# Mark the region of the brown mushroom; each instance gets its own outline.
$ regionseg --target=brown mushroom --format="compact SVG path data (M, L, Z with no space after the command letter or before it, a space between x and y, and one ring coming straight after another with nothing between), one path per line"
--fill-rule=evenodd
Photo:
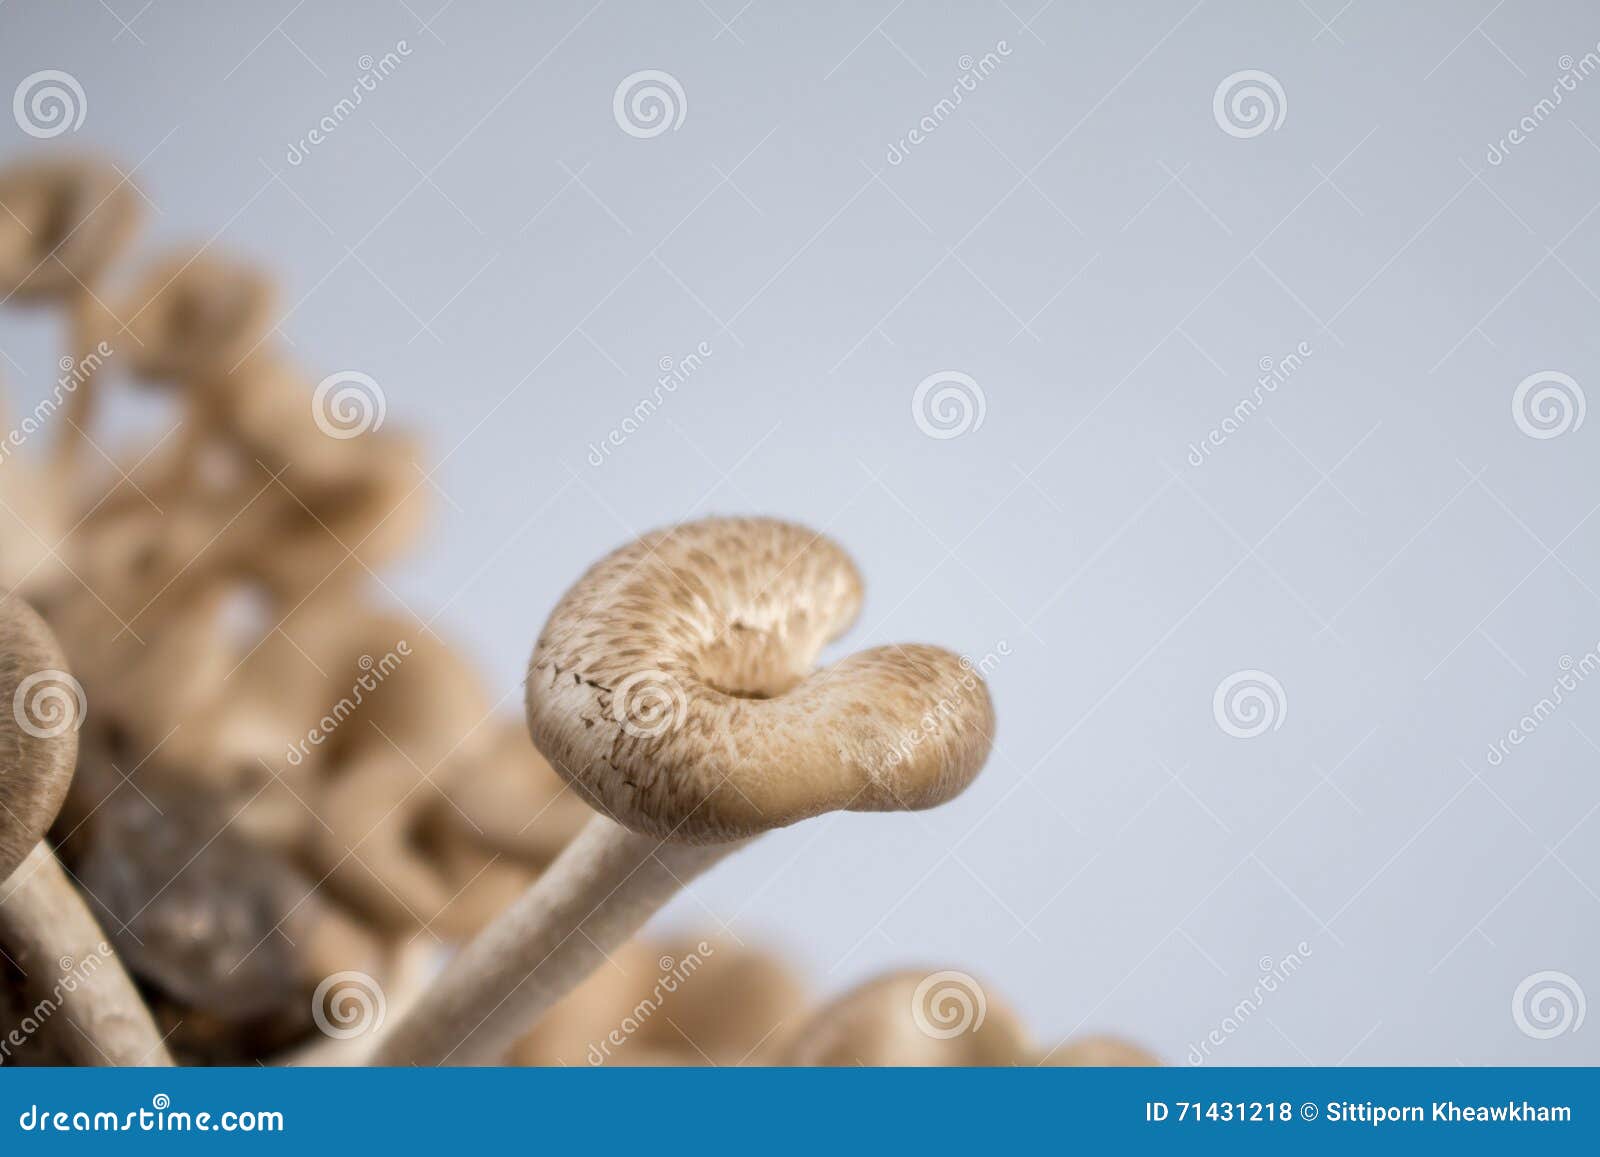
M1018 1065L1031 1061L1034 1050L1020 1021L969 974L955 971L906 970L888 974L866 982L820 1009L797 1033L777 1063L797 1066L942 1067Z
M16 596L0 597L0 937L34 958L55 960L66 975L54 989L63 1014L79 1033L67 1044L81 1064L170 1064L154 1023L100 929L44 838L66 795L77 757L77 728L87 708L56 641L40 618Z
M932 646L877 647L813 672L820 649L853 621L862 596L858 573L839 547L802 527L770 519L708 519L651 534L613 553L590 569L558 604L534 650L526 683L529 733L554 768L600 811L529 891L459 955L377 1054L381 1064L490 1062L685 884L751 836L832 810L909 810L933 807L960 793L982 768L990 747L994 713L982 678L956 655Z

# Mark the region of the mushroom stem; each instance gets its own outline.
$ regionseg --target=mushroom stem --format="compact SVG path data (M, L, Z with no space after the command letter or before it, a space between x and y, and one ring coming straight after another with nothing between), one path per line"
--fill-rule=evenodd
M393 1066L495 1064L544 1012L584 979L684 886L743 842L703 845L676 844L636 833L602 816L593 817L533 886L461 952L379 1047L372 1064Z
M41 840L0 888L0 936L28 959L59 968L67 975L51 989L51 998L76 1031L61 1034L62 1044L74 1061L82 1065L165 1066L172 1063L153 1019L96 921L49 846Z
M72 390L65 407L66 426L60 431L54 449L54 466L58 477L67 478L78 463L79 452L98 409L95 377L98 367L89 357L92 348L91 339L96 330L95 299L92 289L84 287L71 297L68 307L68 344L73 361L67 372L75 379L82 375Z

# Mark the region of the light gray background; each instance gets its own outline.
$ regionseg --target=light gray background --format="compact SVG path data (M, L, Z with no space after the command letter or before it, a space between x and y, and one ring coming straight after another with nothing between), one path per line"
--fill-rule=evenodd
M1002 724L990 768L953 806L917 817L835 816L775 835L724 864L663 918L782 944L830 991L898 963L963 968L1018 1005L1047 1041L1090 1028L1131 1034L1178 1062L1252 990L1260 959L1311 948L1303 968L1213 1053L1213 1063L1596 1063L1600 1023L1540 1041L1518 1031L1510 1001L1525 976L1557 969L1600 998L1600 678L1587 683L1498 768L1485 753L1600 636L1599 415L1556 439L1529 438L1512 419L1512 391L1535 371L1567 372L1600 404L1600 75L1586 79L1498 166L1486 154L1600 38L1600 15L1583 3L873 3L367 3L8 2L0 4L0 97L40 68L71 71L88 97L83 127L42 147L0 119L0 151L92 144L116 154L154 204L149 242L200 241L259 259L284 283L283 335L312 376L357 368L382 384L391 423L425 428L435 455L439 516L425 551L397 570L395 593L476 655L510 698L545 613L583 565L641 530L710 511L779 513L828 530L868 576L868 607L848 646L925 639L977 655L1009 645L991 680ZM687 95L683 125L650 140L626 135L611 108L621 78L647 67L671 72ZM972 375L987 402L982 427L942 441L919 431L910 404L918 382L946 369ZM1246 140L1226 135L1212 115L1217 84L1243 68L1270 71L1287 99L1282 126ZM1212 692L1241 668L1272 672L1287 696L1280 728L1244 741L1217 726ZM58 352L53 324L9 310L0 321L4 373L25 399L43 396ZM1198 469L1185 456L1249 391L1259 363L1305 341L1307 364ZM598 469L585 456L651 389L661 357L680 358L704 340L714 356ZM902 165L886 152L955 85L961 61L1005 41L1011 54ZM285 153L398 40L412 53L302 165ZM127 438L171 420L122 398L110 426Z

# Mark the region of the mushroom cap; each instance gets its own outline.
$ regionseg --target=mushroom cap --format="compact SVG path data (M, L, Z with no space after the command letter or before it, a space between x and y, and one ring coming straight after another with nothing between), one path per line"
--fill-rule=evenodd
M987 759L995 722L985 682L971 664L942 648L922 645L875 647L813 672L819 650L854 621L861 603L862 580L844 551L818 532L767 518L713 518L650 533L599 561L561 598L536 645L526 681L527 722L535 745L590 804L631 830L685 844L738 840L828 811L920 810L946 802L969 784Z
M1031 1063L1035 1051L1019 1018L969 974L951 971L918 970L896 971L868 981L819 1009L794 1037L777 1062L784 1065L834 1067L925 1067L1004 1066Z
M126 352L133 371L141 378L222 389L243 387L244 377L233 372L260 346L275 324L276 293L266 273L247 263L206 252L173 255L149 268L120 312L122 317L108 320L111 331L106 340L113 349Z
M1045 1055L1040 1064L1051 1067L1158 1067L1162 1064L1158 1057L1135 1043L1111 1035L1087 1035L1069 1040Z
M112 164L96 159L59 157L20 163L0 171L0 269L0 296L15 294L19 300L32 300L75 295L82 285L92 284L132 237L140 218L137 192Z
M37 614L16 595L0 596L0 881L4 881L43 838L62 807L76 765L78 729L83 717L82 691L66 670L66 661L57 640Z

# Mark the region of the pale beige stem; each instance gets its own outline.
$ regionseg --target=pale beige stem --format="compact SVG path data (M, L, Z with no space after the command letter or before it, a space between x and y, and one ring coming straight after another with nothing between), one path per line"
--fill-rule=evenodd
M683 886L741 844L684 845L634 833L604 817L594 817L530 889L465 948L377 1049L372 1064L388 1066L494 1064L557 1001L599 966Z
M0 938L38 967L29 979L37 988L35 999L52 1001L71 1027L57 1034L63 1047L76 1063L84 1065L165 1066L172 1063L153 1020L97 922L47 844L41 840L0 888Z
M73 377L82 376L71 391L64 409L65 424L58 434L54 450L53 466L59 478L70 477L78 463L80 449L89 436L88 431L98 411L97 385L95 379L99 364L90 359L90 340L95 330L95 300L90 289L84 286L71 300L68 311L68 344L73 362L67 373Z

